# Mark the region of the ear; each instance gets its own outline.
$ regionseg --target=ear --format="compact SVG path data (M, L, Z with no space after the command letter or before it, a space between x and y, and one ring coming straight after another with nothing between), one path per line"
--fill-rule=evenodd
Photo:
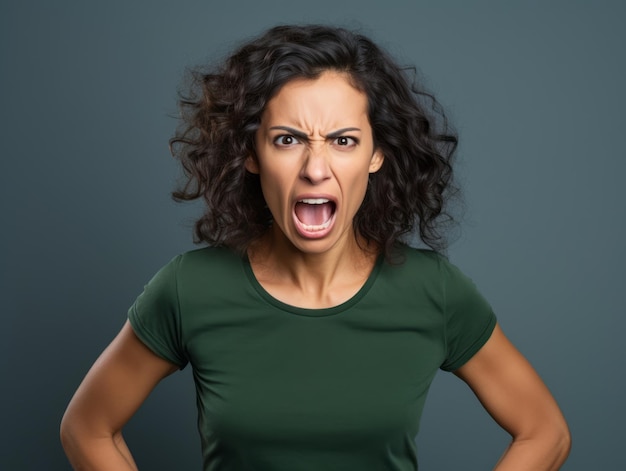
M259 174L259 168L258 161L255 155L251 154L246 158L245 163L245 167L248 172L255 174Z
M374 152L370 161L369 169L369 173L375 173L381 168L384 161L384 156L382 152L378 149L377 148Z

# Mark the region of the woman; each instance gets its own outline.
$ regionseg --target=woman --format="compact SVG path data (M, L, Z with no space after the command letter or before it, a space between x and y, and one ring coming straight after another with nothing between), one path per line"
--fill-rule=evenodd
M173 195L182 201L203 197L207 209L196 225L196 238L210 246L178 256L157 273L129 311L129 321L91 369L69 405L62 422L62 441L75 469L137 469L120 432L159 380L190 363L194 372L205 470L417 470L414 440L427 391L438 368L451 371L468 383L492 417L514 437L495 469L502 470L551 470L560 468L569 451L569 432L557 404L532 368L503 335L490 308L467 278L435 251L444 247L439 225L450 190L452 155L457 144L433 98L412 88L401 69L368 38L341 29L319 26L280 26L242 46L219 70L198 75L198 93L182 102L186 125L171 142L189 177L184 187ZM401 242L415 228L430 250L411 249Z

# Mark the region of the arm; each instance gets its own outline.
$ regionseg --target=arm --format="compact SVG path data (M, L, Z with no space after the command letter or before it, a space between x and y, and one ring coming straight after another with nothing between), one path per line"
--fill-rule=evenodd
M82 382L68 406L61 423L61 440L66 453L74 469L82 471L129 470L137 470L136 465L122 437L121 430L159 381L176 370L177 366L157 356L142 343L135 335L130 325L127 321L120 332L94 364Z
M497 324L493 333L485 345L464 365L454 372L469 385L485 408L498 424L513 436L511 444L495 467L496 471L547 471L558 470L567 457L570 447L570 434L564 418L557 404L549 391L532 367L504 335Z

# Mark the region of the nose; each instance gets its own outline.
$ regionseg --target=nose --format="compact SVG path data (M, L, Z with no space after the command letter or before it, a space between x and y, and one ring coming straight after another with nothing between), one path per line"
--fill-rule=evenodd
M331 177L331 172L329 162L329 157L325 143L317 143L318 145L313 144L308 147L305 154L300 176L312 184L318 184Z

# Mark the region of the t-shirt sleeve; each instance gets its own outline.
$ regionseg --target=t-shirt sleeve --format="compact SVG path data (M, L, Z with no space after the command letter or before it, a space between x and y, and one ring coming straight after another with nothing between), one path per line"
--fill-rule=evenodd
M491 335L496 324L496 318L491 307L485 299L478 291L474 283L455 266L442 260L445 326L446 358L440 369L447 371L454 371L466 363L487 341Z
M188 362L182 342L181 322L178 295L177 279L176 275L181 256L178 256L158 271L145 287L128 311L128 319L135 333L142 342L156 354L162 358L177 365L182 369Z

